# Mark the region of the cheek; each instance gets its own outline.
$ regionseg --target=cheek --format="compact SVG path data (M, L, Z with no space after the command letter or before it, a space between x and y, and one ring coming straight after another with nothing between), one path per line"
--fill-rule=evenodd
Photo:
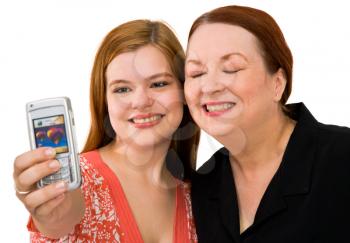
M166 110L167 114L166 119L167 126L166 131L167 129L169 133L169 128L173 129L172 132L180 125L183 115L183 108L184 104L183 100L183 96L182 92L172 92L174 93L163 94L159 94L157 98L157 106L155 103L155 107L157 107L161 106L160 110Z
M240 91L240 97L243 102L249 105L253 103L257 100L258 100L258 94L259 92L257 88L253 86L254 87L243 87Z
M265 105L269 98L269 90L267 86L263 84L258 84L246 90L246 97L247 101L249 104L253 104L257 103L257 105Z
M191 106L199 102L197 102L199 98L199 88L201 88L197 85L196 85L194 81L186 81L185 84L184 88L185 98L188 105Z
M236 95L237 95L240 100L247 105L250 105L257 102L258 100L260 103L261 98L263 97L266 90L263 80L256 79L256 78L251 76L249 77L245 77L244 80L238 80L234 82L229 86L231 91L232 92Z
M125 117L126 112L127 112L130 105L130 102L127 101L114 96L108 96L107 94L107 105L108 111L110 118L111 122L118 119L122 118L126 118L122 116L124 115Z
M184 101L184 96L182 90L178 89L174 90L170 90L166 92L153 93L152 98L155 102L156 103L158 103L165 108L166 108L178 105L179 104L183 105Z
M129 93L126 95L109 92L106 95L106 99L108 108L112 110L113 109L115 109L115 107L120 107L124 108L128 107L133 99L133 95L130 95Z

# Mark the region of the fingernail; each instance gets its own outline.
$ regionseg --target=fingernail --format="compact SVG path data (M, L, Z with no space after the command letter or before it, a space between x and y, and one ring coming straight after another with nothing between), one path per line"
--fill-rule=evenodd
M45 150L45 154L48 156L54 155L56 151L54 149L50 148L49 148Z
M48 166L50 167L48 168L56 169L60 167L60 163L56 160L54 160L50 162Z
M65 182L62 181L62 182L57 183L56 185L56 189L64 189L66 186Z

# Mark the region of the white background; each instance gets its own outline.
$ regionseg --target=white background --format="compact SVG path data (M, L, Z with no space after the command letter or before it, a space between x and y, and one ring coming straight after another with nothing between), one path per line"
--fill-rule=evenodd
M12 177L13 159L19 154L29 149L25 112L25 103L32 100L48 97L61 96L69 96L72 101L76 121L79 149L83 147L89 126L89 77L95 53L102 39L110 30L123 22L140 18L147 18L167 21L175 30L182 43L186 47L187 34L194 19L204 12L216 7L232 4L247 5L265 10L276 19L283 31L293 53L295 61L293 91L289 102L303 101L319 121L341 125L350 126L349 96L350 42L350 15L345 1L280 1L276 0L264 1L209 1L147 1L77 0L73 1L63 0L16 0L8 1L0 0L0 102L1 112L0 127L1 131L0 148L1 154L0 185L0 234L2 242L28 242L28 234L26 230L28 215L21 203L16 199L13 187ZM204 135L200 143L199 163L204 162L219 145Z

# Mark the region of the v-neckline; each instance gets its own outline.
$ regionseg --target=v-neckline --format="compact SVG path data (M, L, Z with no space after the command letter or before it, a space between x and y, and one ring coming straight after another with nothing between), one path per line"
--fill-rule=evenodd
M99 159L93 161L95 166L103 176L107 183L111 191L113 203L118 216L119 216L119 225L122 232L120 232L121 242L125 242L144 243L140 230L138 226L134 215L118 177L108 165L108 164L104 162L99 151L96 149L97 156L95 156ZM173 231L172 242L175 243L177 240L177 233L178 229L177 225L178 219L180 213L178 209L181 195L180 187L178 184L176 188L175 199L175 214L173 224Z

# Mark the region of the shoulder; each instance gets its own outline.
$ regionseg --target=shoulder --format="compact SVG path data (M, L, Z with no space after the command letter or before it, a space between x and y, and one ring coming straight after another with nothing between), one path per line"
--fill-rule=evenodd
M86 152L80 154L79 156L81 161L91 162L92 161L98 159L99 155L97 150L94 150Z
M302 144L302 143L311 145L317 144L318 149L318 153L326 155L332 154L335 155L341 155L345 156L347 154L348 159L350 156L350 152L349 148L350 140L350 128L342 126L324 124L316 120L311 113L303 103L297 103L288 105L290 111L289 116L293 119L297 121L297 123L293 133L295 134L294 138L296 143Z
M86 192L86 193L90 193L90 190L93 190L93 188L97 188L101 186L102 184L106 184L105 179L99 167L100 159L99 154L97 150L93 150L93 151L86 152L79 155L80 162L80 166L82 178L82 187L81 185L82 190Z
M327 125L322 123L319 123L318 129L318 133L319 145L321 151L324 150L337 154L348 155L348 159L350 159L350 128L342 126L331 125Z
M181 199L182 198L184 199L186 203L190 203L191 187L191 183L187 181L182 181L178 180L177 189L180 189L180 191L179 191L182 195Z
M318 128L319 127L320 134L321 136L329 138L333 140L339 140L350 141L350 128L344 126L330 125L321 123L317 123L319 124Z
M81 172L83 177L85 177L89 174L91 174L94 170L94 164L93 166L94 157L96 156L97 152L95 151L88 151L90 152L86 152L79 155L79 160Z
M317 150L316 159L316 164L314 165L314 169L324 175L324 178L327 178L329 185L333 183L338 189L342 188L346 191L350 185L350 140L350 128L333 125L328 125L319 123L317 136L318 136Z
M177 206L178 204L177 210L179 210L183 212L182 216L186 218L188 230L188 235L190 239L190 242L197 242L196 228L195 225L193 216L193 212L191 198L191 183L187 181L184 181L178 180L177 188L179 188L181 192L182 195L179 197L177 197Z
M317 134L318 139L315 156L315 162L313 165L313 177L318 179L314 179L314 185L320 185L320 187L326 195L334 195L335 198L339 198L343 195L349 196L350 176L350 129L346 127L319 123Z

